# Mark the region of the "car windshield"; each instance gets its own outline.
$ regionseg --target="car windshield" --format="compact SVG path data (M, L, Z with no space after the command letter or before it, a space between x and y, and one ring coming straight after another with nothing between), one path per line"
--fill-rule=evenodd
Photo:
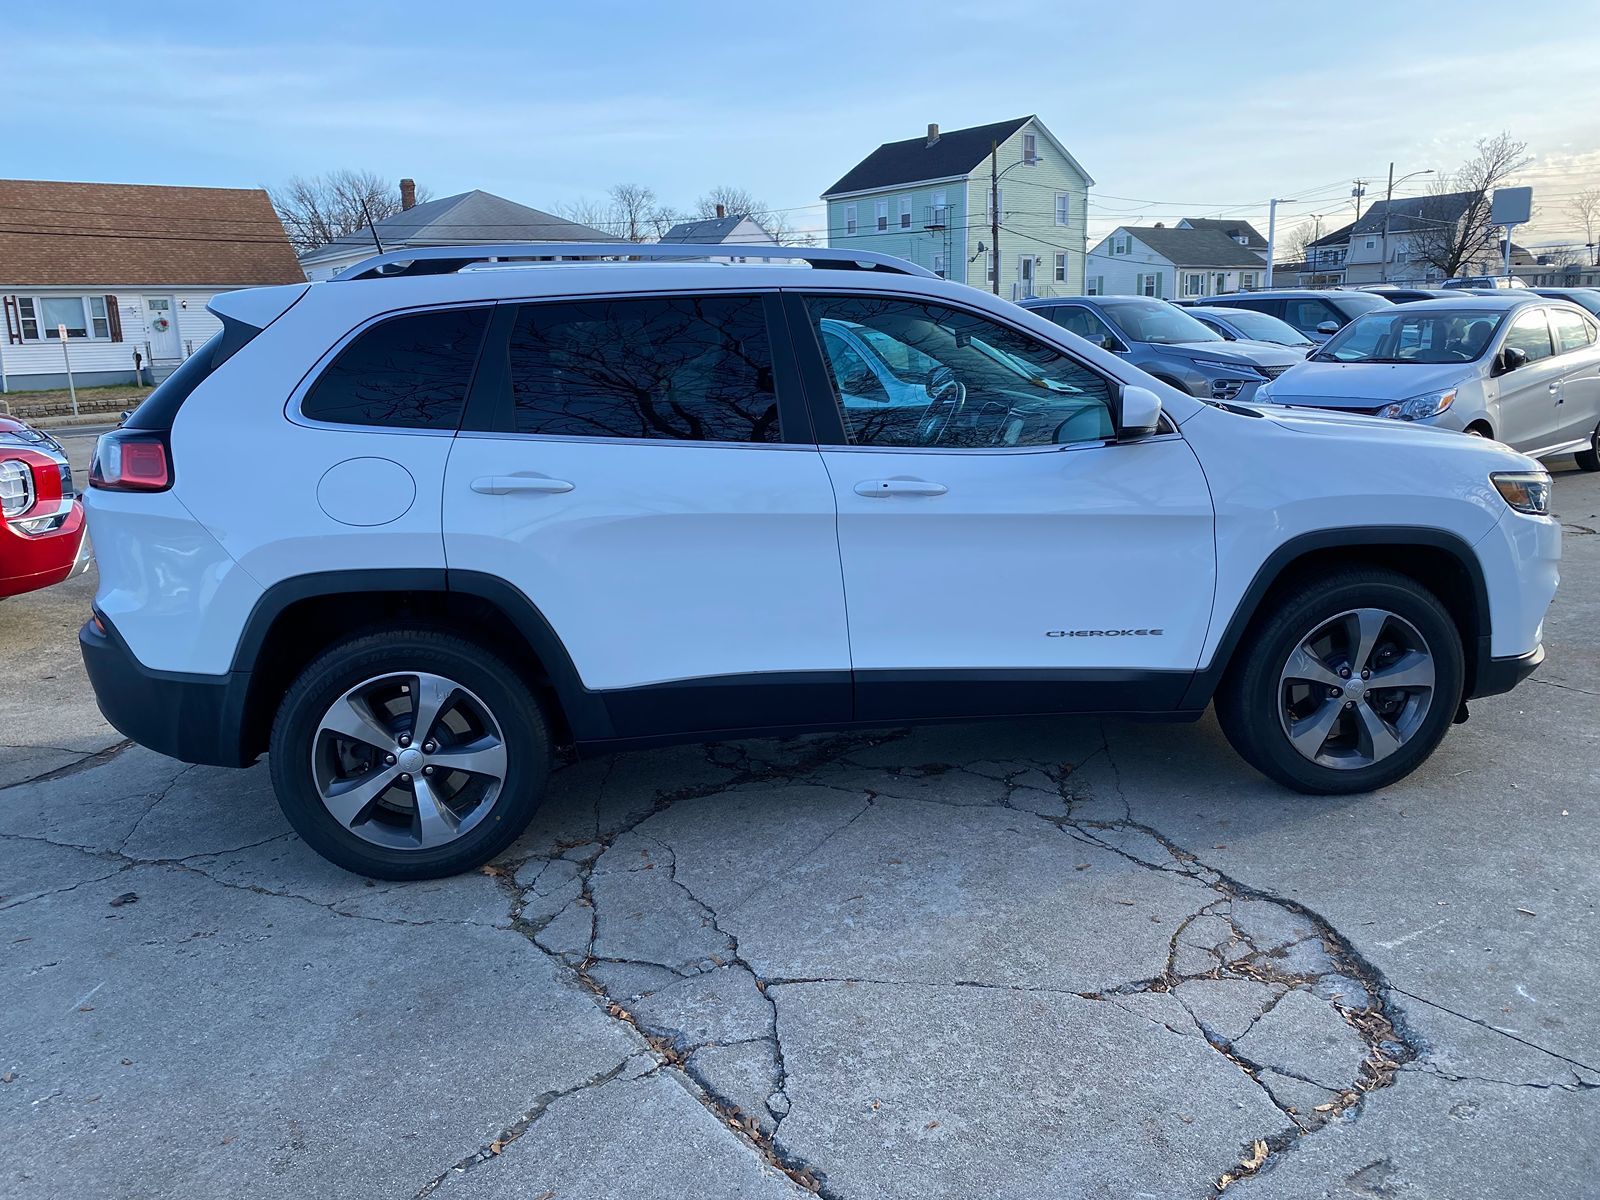
M1544 292L1538 293L1548 297L1566 300L1583 308L1592 314L1600 316L1600 292L1583 289L1574 289L1569 292Z
M907 383L920 382L926 379L942 365L939 361L879 330L860 325L851 325L852 331L875 352L880 361L900 380Z
M1351 322L1311 357L1315 362L1439 364L1474 361L1485 352L1501 319L1501 314L1479 309L1437 309L1422 311L1414 306L1384 306L1387 311L1370 313Z
M1388 310L1394 307L1393 302L1385 297L1371 293L1351 292L1335 293L1329 297L1346 317L1353 318L1371 311Z
M1150 299L1121 299L1101 303L1098 307L1102 315L1129 341L1163 344L1224 341L1222 337L1182 310L1162 300Z
M1286 322L1269 314L1239 308L1227 311L1225 320L1245 339L1292 346L1311 345L1305 336Z

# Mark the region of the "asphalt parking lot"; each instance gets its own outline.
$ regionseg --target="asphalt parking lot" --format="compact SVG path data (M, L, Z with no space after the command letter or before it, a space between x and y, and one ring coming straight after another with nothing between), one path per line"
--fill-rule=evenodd
M1516 693L1480 702L1419 774L1380 795L1315 800L1283 792L1241 764L1209 718L1191 727L1084 721L1000 724L669 749L565 766L529 832L488 872L418 885L376 884L338 872L301 845L278 813L263 764L245 772L186 766L127 745L99 719L76 650L94 575L0 605L0 1009L0 1195L21 1197L268 1196L519 1197L1208 1197L1576 1197L1600 1195L1600 642L1600 479L1559 465L1554 504L1567 529L1562 587L1546 627L1549 662ZM79 470L92 439L68 439Z

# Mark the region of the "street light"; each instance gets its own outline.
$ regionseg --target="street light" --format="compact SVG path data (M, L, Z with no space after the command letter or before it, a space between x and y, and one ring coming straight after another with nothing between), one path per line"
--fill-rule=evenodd
M1000 213L999 205L998 182L1005 174L1019 166L1039 163L1043 159L1036 154L1030 158L1024 157L1001 171L997 171L997 158L998 142L991 141L991 193L990 197L992 249L992 290L994 295L999 296L1000 253L999 248Z
M1435 169L1424 169L1407 175L1398 180L1394 179L1394 162L1389 164L1389 176L1386 196L1382 243L1381 282L1387 282L1389 271L1389 238L1393 192L1397 183L1402 183L1412 178L1433 174Z

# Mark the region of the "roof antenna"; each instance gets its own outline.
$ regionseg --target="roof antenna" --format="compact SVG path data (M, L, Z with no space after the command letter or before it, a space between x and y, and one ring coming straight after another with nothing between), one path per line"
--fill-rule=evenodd
M366 217L367 223L379 255L385 252L369 210L366 200L362 198L360 202L363 213Z

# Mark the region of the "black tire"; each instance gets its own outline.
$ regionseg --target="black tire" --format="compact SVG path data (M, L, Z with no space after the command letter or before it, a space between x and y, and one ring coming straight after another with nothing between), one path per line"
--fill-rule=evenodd
M1589 449L1577 452L1574 457L1577 466L1581 471L1592 472L1600 471L1600 426L1591 433L1590 445Z
M1267 602L1272 607L1240 644L1215 698L1217 716L1226 737L1245 761L1276 782L1306 794L1348 794L1377 790L1411 774L1437 747L1458 712L1464 685L1465 661L1459 631L1438 598L1414 580L1396 571L1376 567L1343 569L1329 577L1307 579ZM1281 720L1280 674L1303 639L1320 624L1352 609L1381 608L1403 619L1422 636L1433 659L1435 679L1429 706L1411 736L1387 757L1359 768L1328 767L1303 756L1291 743Z
M545 795L550 768L549 726L537 700L517 671L487 647L443 630L396 628L365 633L333 646L310 663L287 691L273 725L270 744L270 773L283 814L306 843L329 861L356 874L389 880L412 880L449 876L481 867L522 833ZM505 749L505 775L496 795L481 802L489 806L470 828L453 841L434 847L395 848L373 843L342 825L324 804L313 768L320 724L329 710L347 691L372 678L407 672L426 672L454 680L480 700L499 727Z

